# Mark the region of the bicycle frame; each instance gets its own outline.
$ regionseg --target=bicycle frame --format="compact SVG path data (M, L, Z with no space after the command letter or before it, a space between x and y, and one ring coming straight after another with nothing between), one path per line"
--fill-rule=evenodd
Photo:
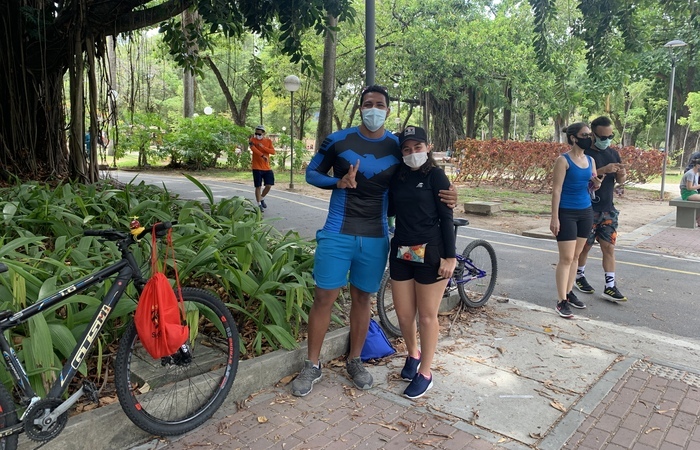
M139 267L132 253L127 247L136 241L131 237L117 243L122 255L122 259L111 265L95 272L22 310L11 315L10 311L0 312L0 344L5 364L22 393L22 405L29 406L39 398L31 386L25 370L6 338L4 332L28 321L31 317L117 274L115 279L79 340L46 397L60 399L66 392L71 381L102 330L108 318L132 280L140 293L145 283ZM0 437L8 436L24 428L22 422L0 432ZM67 402L66 409L81 396L74 394Z
M467 283L475 279L483 278L488 274L483 270L475 266L470 259L466 258L460 255L456 255L457 260L458 264L463 262L464 266L461 276L458 279L456 272L453 275L448 282L447 287L456 287L456 285Z

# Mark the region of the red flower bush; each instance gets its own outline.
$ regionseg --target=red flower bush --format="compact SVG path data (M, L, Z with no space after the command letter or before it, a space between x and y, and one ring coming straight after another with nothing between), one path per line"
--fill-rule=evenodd
M568 151L569 146L562 143L506 141L494 139L487 141L471 139L455 141L453 159L457 174L455 181L470 181L478 185L483 181L494 182L517 189L526 188L533 188L537 191L551 188L552 180L552 171L555 159L562 153ZM623 162L629 165L627 171L627 183L645 183L652 177L661 174L663 153L657 150L644 150L634 147L617 148Z

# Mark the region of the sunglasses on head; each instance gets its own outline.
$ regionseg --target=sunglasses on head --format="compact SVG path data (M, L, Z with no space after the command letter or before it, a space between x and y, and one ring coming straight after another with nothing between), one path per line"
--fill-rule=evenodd
M613 134L612 134L608 136L598 136L599 139L604 140L612 140L615 136L614 132Z

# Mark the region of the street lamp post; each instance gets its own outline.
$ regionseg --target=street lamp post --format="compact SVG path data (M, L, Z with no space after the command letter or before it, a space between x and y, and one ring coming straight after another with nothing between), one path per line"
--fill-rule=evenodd
M665 144L662 166L662 172L660 194L660 199L664 201L664 195L667 157L670 149L671 131L672 108L675 76L676 56L674 52L675 48L687 46L687 44L680 40L673 40L666 43L664 47L668 48L671 58L671 70L669 90L668 105L666 125Z
M294 149L294 124L293 113L294 109L293 102L293 98L294 92L300 89L300 79L294 75L290 75L284 78L284 85L285 89L289 91L291 95L291 99L290 106L291 104L290 125L290 180L289 189L292 190L294 189L293 180L293 171Z

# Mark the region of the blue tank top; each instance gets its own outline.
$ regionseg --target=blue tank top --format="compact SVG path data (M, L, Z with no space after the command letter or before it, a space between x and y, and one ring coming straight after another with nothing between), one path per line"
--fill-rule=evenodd
M592 169L592 160L590 156L586 156L588 163L588 167L582 168L575 165L567 153L563 154L567 161L569 166L566 172L562 187L562 190L559 207L562 208L579 210L591 207L591 198L588 189L589 181L593 174Z

